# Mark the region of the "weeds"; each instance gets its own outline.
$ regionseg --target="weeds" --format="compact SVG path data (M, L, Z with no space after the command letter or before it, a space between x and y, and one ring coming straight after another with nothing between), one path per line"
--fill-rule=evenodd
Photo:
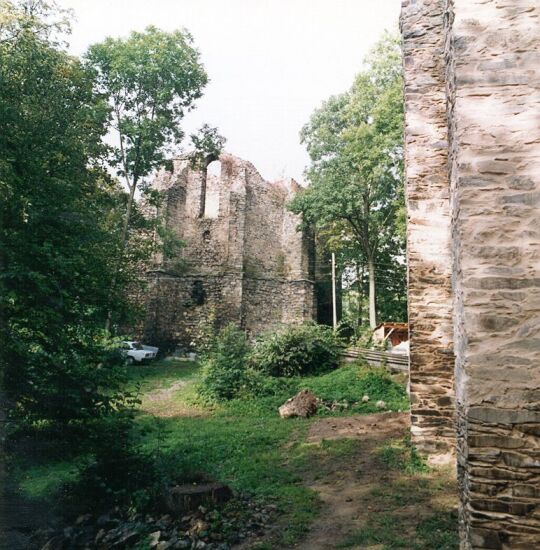
M378 449L378 457L388 468L410 474L425 472L429 472L429 467L425 461L417 452L415 448L412 444L409 436L402 439L392 441Z

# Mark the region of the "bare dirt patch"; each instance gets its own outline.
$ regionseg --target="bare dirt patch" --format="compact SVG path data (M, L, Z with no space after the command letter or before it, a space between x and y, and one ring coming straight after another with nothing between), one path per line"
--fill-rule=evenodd
M429 532L422 538L423 521L427 522L429 531L434 513L451 514L456 502L456 492L451 472L441 470L414 474L389 468L381 458L379 448L391 441L405 438L409 429L409 413L383 413L379 414L323 419L311 425L307 438L308 443L315 444L330 440L345 439L357 441L351 443L351 451L305 470L302 474L305 484L317 492L322 503L320 517L311 527L305 539L293 548L305 550L327 550L335 548L380 549L399 547L413 549L435 548L432 544L441 544L436 548L453 548L452 543L447 541L448 537L439 543L433 540ZM439 528L435 517L434 531Z
M400 413L388 412L379 414L361 415L346 417L335 417L322 419L311 425L307 437L307 441L311 443L319 442L324 439L329 440L334 439L349 438L372 437L378 440L388 437L398 437L404 434L409 425L409 413Z
M170 386L166 388L159 388L143 395L142 402L140 407L141 411L163 418L184 417L195 417L206 416L208 413L203 409L194 405L189 404L179 396L185 388L190 384L190 381L184 380L177 380Z

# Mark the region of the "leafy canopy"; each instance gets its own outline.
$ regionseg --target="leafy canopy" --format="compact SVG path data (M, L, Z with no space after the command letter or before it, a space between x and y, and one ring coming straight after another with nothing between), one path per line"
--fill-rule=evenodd
M112 125L119 135L119 146L112 149L114 163L119 175L129 179L130 184L136 183L164 162L167 152L183 138L180 122L187 111L191 109L194 101L202 95L202 91L208 80L191 36L187 31L164 32L150 25L144 32L132 32L127 39L107 38L104 42L91 46L86 56L88 62L97 72L98 90L109 97L112 110Z
M301 138L312 161L305 174L311 185L295 197L290 206L293 211L303 215L304 222L322 232L331 249L341 252L349 265L369 266L374 279L378 262L401 256L404 251L403 110L401 64L401 53L398 39L386 33L366 59L366 68L358 75L349 91L330 98L312 114L311 119L301 131Z
M2 263L0 278L0 304L5 320L1 325L4 389L15 405L14 412L26 422L78 422L108 414L124 404L126 396L121 390L122 368L111 345L102 332L108 284L111 278L111 252L116 248L115 235L110 230L111 209L116 199L113 185L100 164L105 152L101 138L105 134L108 109L103 97L94 93L94 74L77 60L67 55L40 25L36 28L19 5L11 4L16 17L10 20L8 38L0 43L0 217L0 256Z

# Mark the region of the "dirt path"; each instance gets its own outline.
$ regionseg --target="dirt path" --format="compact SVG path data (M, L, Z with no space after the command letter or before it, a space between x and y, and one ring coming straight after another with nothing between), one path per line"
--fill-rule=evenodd
M143 395L140 409L145 412L161 418L186 417L196 417L205 416L208 414L203 409L194 405L189 405L180 397L182 390L189 386L193 382L185 380L179 380L165 388L158 388Z
M318 493L322 502L321 515L304 540L294 548L304 550L327 550L333 548L347 536L364 525L368 514L377 507L372 495L373 490L385 483L389 475L377 459L374 450L389 439L403 437L408 429L409 415L405 413L383 413L381 414L324 419L311 425L307 440L311 443L317 443L323 440L349 438L362 440L359 452L335 463L325 470L325 474L322 479L316 479L316 471L305 479L306 484ZM372 546L373 550L381 546Z

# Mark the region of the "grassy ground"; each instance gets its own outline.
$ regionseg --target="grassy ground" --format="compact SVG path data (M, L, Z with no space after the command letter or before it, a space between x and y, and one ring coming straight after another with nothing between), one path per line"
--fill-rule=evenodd
M457 520L455 505L456 488L453 472L449 469L434 470L427 467L411 447L409 437L392 440L376 449L375 455L382 468L388 472L385 483L374 486L370 491L373 504L362 527L354 531L336 546L340 548L361 548L374 545L382 550L401 548L412 550L454 550L458 549Z
M376 411L375 400L384 398L394 410L407 407L406 395L402 389L356 366L349 366L326 375L287 380L275 390L277 394L261 398L240 399L210 408L203 408L196 400L195 384L197 367L192 364L168 362L146 367L134 367L133 378L140 384L143 397L141 408L145 413L139 419L140 424L150 430L147 440L148 448L155 448L169 471L173 471L188 479L201 472L228 483L237 490L244 491L277 505L285 517L276 543L282 545L290 544L302 535L318 513L319 505L316 493L303 485L301 474L307 462L310 468L329 459L337 459L352 448L349 441L331 441L306 451L303 441L307 430L313 419L291 419L284 422L277 414L277 407L302 387L306 387L314 391L321 399L355 403L363 394L369 392L373 397L370 402L353 404L347 411ZM188 381L185 385L178 386L178 380ZM166 394L166 385L175 389ZM164 392L155 392L159 384Z
M347 415L376 412L375 401L384 399L390 411L407 410L408 404L404 389L385 377L357 365L347 366L325 375L284 381L276 385L275 394L261 398L240 399L221 405L202 404L197 398L196 386L200 370L196 363L172 360L130 368L131 384L140 388L142 402L137 420L143 446L154 454L163 471L169 473L172 482L191 479L202 474L229 484L235 489L276 505L281 513L280 520L265 541L260 542L259 548L289 548L308 533L314 521L325 508L318 489L308 480L321 479L351 467L365 450L355 438L324 439L314 442L307 438L312 427L326 416L346 421ZM396 521L404 499L424 494L430 497L444 486L432 481L427 473L418 471L421 460L411 466L409 458L403 465L403 449L396 443L377 452L376 458L384 469L401 472L392 484L380 486L380 494L372 495L385 504L385 512L372 518L368 515L360 530L350 532L339 544L352 548L368 544L382 544L381 548L455 549L454 517L423 517L410 536L426 532L418 540L432 541L435 546L404 546L399 541L403 535ZM31 497L54 496L64 482L74 480L78 458L67 460L55 460L19 471L22 488ZM281 420L276 409L287 398L303 387L312 389L320 399L347 403L346 407L334 412L324 411L314 418ZM426 486L417 483L419 476L426 476ZM364 394L371 396L368 404L360 401Z

